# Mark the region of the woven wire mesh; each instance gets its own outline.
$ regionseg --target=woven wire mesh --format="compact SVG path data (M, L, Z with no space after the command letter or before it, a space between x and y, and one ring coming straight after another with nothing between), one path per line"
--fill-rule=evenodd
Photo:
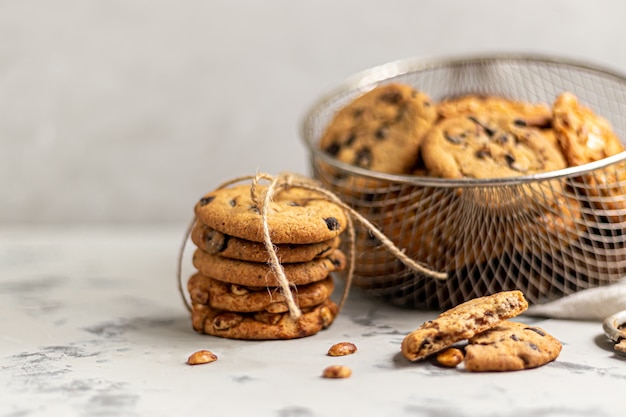
M404 60L377 67L356 75L315 105L304 120L302 134L309 149L313 176L376 226L411 258L432 270L447 273L447 279L439 280L430 275L414 271L403 264L364 227L356 222L356 258L354 284L394 304L411 308L444 309L473 298L505 290L520 289L531 304L541 304L584 289L610 284L622 278L626 272L626 152L595 163L539 175L489 180L445 180L414 176L389 175L366 170L339 162L319 150L318 141L334 113L357 96L379 84L390 82L407 83L430 95L433 100L465 94L498 95L533 102L551 103L564 90L575 94L582 103L609 120L619 138L626 138L626 79L610 71L575 62L538 56L495 56L436 61Z

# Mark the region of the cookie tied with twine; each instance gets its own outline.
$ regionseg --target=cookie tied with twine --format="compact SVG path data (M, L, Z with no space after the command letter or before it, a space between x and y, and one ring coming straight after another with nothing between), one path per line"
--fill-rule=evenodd
M195 207L195 215L187 230L182 246L179 252L177 275L179 291L188 310L192 312L192 307L187 300L181 280L182 268L182 260L186 243L196 222L202 221L223 233L240 238L263 243L267 251L269 260L268 265L278 283L291 317L298 320L303 314L292 291L293 284L289 281L276 249L276 244L291 243L309 243L320 242L337 236L347 230L348 244L346 284L339 305L340 311L347 298L353 277L355 261L355 238L354 221L358 221L406 266L416 271L436 279L446 279L446 274L430 270L408 257L388 238L364 217L346 204L341 199L314 180L297 174L285 173L275 176L263 173L252 176L243 176L224 183L201 199ZM234 185L244 181L250 181L245 190L250 195L242 198L241 185ZM288 205L304 207L304 210L291 210ZM213 205L212 210L202 210L209 204ZM222 199L218 201L216 196L221 193ZM321 221L323 227L319 227Z

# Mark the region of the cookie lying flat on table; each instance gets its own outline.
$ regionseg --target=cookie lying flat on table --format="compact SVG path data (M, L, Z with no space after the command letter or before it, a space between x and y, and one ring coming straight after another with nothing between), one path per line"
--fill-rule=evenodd
M250 287L225 283L198 273L193 275L188 282L188 289L192 303L211 305L213 308L235 312L254 312L267 311L273 313L280 313L289 311L286 301L279 287ZM295 303L301 308L311 307L321 304L330 297L334 289L333 277L329 277L324 280L305 285L300 285L293 291Z
M435 120L437 115L435 107L428 96L408 85L398 84L387 84L378 86L355 99L339 110L329 124L320 141L319 147L330 155L343 162L363 168L389 173L409 173L417 158L422 137Z
M226 235L197 221L191 232L191 241L199 248L210 254L235 259L253 262L270 262L270 257L263 242L255 242ZM329 240L310 244L288 244L274 245L278 257L281 263L292 263L309 261L318 258L327 256L339 246L340 238L336 237Z
M507 319L517 316L528 308L528 304L521 291L507 291L473 299L458 305L442 313L434 320L425 322L418 328L407 335L403 340L401 346L401 352L409 360L416 361L450 346L458 342L472 337L494 326Z
M320 194L300 188L289 188L275 195L268 207L268 224L271 241L275 244L305 244L321 242L338 237L347 227L347 219L342 208L324 199ZM195 206L194 210L197 217L204 224L227 235L257 242L264 242L262 218L259 209L252 200L250 185L240 185L216 190L206 194ZM257 189L260 196L268 187L259 185Z
M332 324L338 312L338 305L331 300L327 300L322 304L312 308L302 310L302 316L298 319L292 318L289 313L236 313L218 310L206 305L192 304L192 326L198 332L226 338L248 340L285 340L311 336L328 327Z
M280 286L278 278L269 264L243 261L231 259L209 254L197 248L193 257L193 264L202 274L224 282L248 286L264 287L269 286ZM287 280L294 285L302 285L323 280L332 272L344 270L346 263L346 256L337 248L328 257L320 258L306 262L286 264L282 265Z
M556 359L562 348L561 342L541 328L517 322L505 321L496 326L471 338L465 349L465 368L470 371L513 371L533 368L541 366Z

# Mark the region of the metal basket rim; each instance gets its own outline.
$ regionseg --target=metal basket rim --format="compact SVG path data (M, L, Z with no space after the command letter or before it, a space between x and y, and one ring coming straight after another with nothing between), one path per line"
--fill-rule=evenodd
M319 158L332 167L358 175L381 180L423 186L450 187L481 187L522 184L531 182L552 180L565 177L578 176L626 160L626 151L587 164L541 173L509 177L478 179L471 178L451 179L417 176L409 174L391 174L369 170L339 161L321 150L309 134L313 115L323 108L336 97L348 91L359 89L363 86L376 84L407 73L448 66L473 63L507 61L525 63L531 62L561 65L588 71L612 78L626 85L626 75L610 68L562 56L545 55L534 53L493 53L489 54L463 55L426 58L422 57L412 57L393 61L358 72L346 78L338 86L322 95L306 112L300 126L300 136L312 157Z

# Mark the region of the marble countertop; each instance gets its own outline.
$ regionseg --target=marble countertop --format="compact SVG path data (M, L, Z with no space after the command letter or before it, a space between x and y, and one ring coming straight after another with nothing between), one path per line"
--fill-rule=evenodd
M234 416L245 415L287 417L337 416L342 415L383 416L622 416L624 389L626 385L626 358L616 355L603 333L601 323L521 317L517 319L538 324L563 341L563 350L555 362L533 370L503 373L471 373L458 369L444 369L429 363L409 363L400 354L400 343L404 335L437 313L399 309L373 299L354 288L343 311L331 327L309 338L286 341L237 341L196 334L176 286L176 260L185 227L76 227L66 228L24 227L0 225L0 417L54 416ZM354 371L349 379L330 380L320 377L323 369L330 364L345 364ZM329 346L343 340L357 344L358 353L337 359L326 355ZM215 363L199 366L186 365L187 356L199 349L209 349L219 357Z

